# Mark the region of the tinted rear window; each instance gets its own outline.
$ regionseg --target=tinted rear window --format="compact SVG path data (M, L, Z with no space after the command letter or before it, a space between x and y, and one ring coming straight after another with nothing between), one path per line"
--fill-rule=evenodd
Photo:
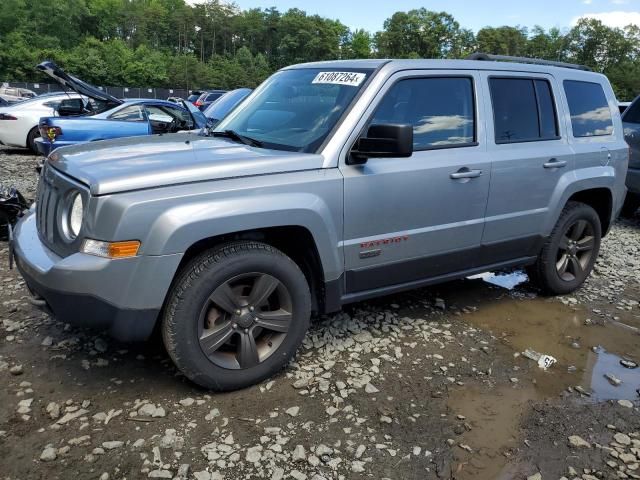
M610 135L613 131L613 126L611 112L605 95L602 86L597 83L568 80L564 80L564 87L570 111L572 127L574 137L585 137L605 135Z
M550 85L548 81L542 79L514 78L491 78L489 82L494 115L495 139L496 143L512 143L556 139L558 134L556 114Z
M626 110L622 118L624 122L640 124L640 98L634 101Z

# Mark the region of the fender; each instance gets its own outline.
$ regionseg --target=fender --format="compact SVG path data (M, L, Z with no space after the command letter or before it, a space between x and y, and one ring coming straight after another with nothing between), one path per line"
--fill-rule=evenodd
M597 166L586 168L576 169L564 175L557 184L550 201L551 208L546 218L544 225L543 234L546 236L550 235L564 207L571 196L581 191L599 188L605 188L611 192L613 200L612 211L616 209L616 199L614 193L616 189L616 171L615 167L611 165L605 166Z
M182 254L195 243L212 237L257 229L288 226L302 227L309 231L316 245L326 281L334 280L342 274L343 264L339 241L342 235L343 187L342 176L337 168L292 172L273 175L236 178L217 181L186 184L164 188L142 190L101 197L96 203L96 214L87 216L93 220L87 227L94 238L112 240L136 239L141 241L140 255L151 256Z
M340 263L337 249L338 235L330 210L324 201L316 195L305 193L290 194L285 193L244 197L224 198L214 202L196 202L174 207L160 215L154 223L149 234L145 252L152 255L184 252L197 241L220 235L256 229L283 226L298 226L306 228L311 234L316 244L326 279L334 279L340 275Z

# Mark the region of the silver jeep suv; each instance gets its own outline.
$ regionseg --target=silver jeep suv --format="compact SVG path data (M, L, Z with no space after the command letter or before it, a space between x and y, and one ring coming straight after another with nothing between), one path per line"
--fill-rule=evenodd
M616 99L607 78L574 65L477 55L467 60L372 60L323 62L292 66L275 73L206 136L180 134L106 141L59 149L48 158L41 175L36 204L16 227L12 245L17 265L36 302L66 321L95 326L122 340L145 340L157 325L170 355L183 374L202 386L219 390L242 388L273 375L290 361L305 336L312 313L332 313L349 303L500 268L525 266L543 291L561 295L579 287L592 270L601 242L624 202L628 152Z

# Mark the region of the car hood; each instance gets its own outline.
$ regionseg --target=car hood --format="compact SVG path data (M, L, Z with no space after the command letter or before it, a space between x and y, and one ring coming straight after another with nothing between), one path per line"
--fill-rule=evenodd
M49 156L48 161L51 166L89 186L93 195L103 195L126 191L201 181L317 169L322 167L323 159L322 155L279 151L247 146L227 139L204 137L191 133L145 136L86 143L74 146L60 148Z
M119 105L123 103L123 101L114 97L103 91L65 72L52 61L45 61L36 66L37 68L48 75L60 85L64 88L69 88L81 95L97 100L107 102L108 104Z

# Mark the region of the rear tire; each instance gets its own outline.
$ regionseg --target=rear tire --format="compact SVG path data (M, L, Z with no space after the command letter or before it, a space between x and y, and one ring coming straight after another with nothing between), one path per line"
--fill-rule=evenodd
M26 144L27 142L27 146L33 153L38 154L38 152L35 140L40 137L40 135L38 127L35 127L30 130L28 134Z
M568 202L563 210L555 227L541 250L535 263L529 270L530 279L539 286L545 293L554 295L570 293L582 285L592 270L598 255L601 239L601 226L599 216L593 208L585 204L577 202Z
M628 192L625 199L621 212L621 216L626 217L633 217L640 206L640 194L632 193L633 192Z
M166 349L176 365L189 379L203 387L219 391L235 390L249 386L268 378L288 364L302 342L309 326L311 306L311 296L306 278L296 263L277 249L264 243L243 241L226 244L198 255L182 270L170 293L161 328Z

